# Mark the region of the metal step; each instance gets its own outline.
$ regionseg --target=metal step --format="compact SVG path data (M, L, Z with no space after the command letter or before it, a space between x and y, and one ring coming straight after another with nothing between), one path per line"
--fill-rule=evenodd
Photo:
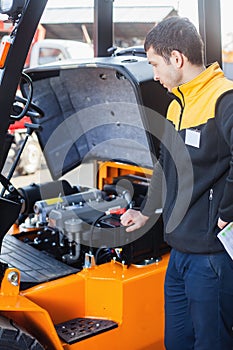
M119 325L113 321L103 319L89 318L76 318L59 324L55 326L57 332L60 338L68 344L72 344L88 338L115 328Z

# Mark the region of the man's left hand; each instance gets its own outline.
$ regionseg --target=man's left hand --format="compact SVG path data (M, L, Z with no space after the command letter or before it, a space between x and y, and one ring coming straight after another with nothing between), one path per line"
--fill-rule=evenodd
M222 220L219 218L218 221L218 226L221 230L229 223Z

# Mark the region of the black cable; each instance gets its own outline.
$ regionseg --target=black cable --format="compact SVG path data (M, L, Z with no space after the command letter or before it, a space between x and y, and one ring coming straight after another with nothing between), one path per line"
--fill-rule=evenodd
M94 230L97 224L100 220L100 219L105 218L110 218L113 216L111 215L107 215L104 213L103 213L92 222L90 233L90 239L89 241L90 251L92 251L92 244L93 240Z

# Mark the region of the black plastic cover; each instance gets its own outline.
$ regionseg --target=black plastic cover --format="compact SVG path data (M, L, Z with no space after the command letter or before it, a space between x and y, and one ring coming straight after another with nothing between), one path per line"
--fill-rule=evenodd
M170 100L164 88L157 82L153 81L153 75L152 68L145 58L130 56L119 57L101 58L85 63L80 63L76 61L64 62L54 66L40 67L27 71L33 80L34 96L33 102L39 106L45 113L44 118L33 120L42 125L42 130L37 134L53 179L57 179L82 163L95 159L100 160L118 161L144 167L152 167L157 154L158 140L145 131L150 128L151 121L148 121L148 115L152 116L151 111L155 113L165 115L168 104Z

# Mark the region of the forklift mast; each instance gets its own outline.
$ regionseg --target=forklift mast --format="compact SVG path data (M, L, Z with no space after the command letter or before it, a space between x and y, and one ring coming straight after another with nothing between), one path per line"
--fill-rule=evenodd
M27 0L22 14L11 35L12 41L4 67L0 71L0 121L1 119L0 128L0 150L4 149L6 135L10 122L10 116L13 102L14 102L16 92L21 76L24 65L30 45L44 10L48 0Z
M220 4L220 0L198 0L199 29L200 34L202 37L204 44L204 56L206 65L210 64L216 61L222 66L222 55L221 32L221 17Z

